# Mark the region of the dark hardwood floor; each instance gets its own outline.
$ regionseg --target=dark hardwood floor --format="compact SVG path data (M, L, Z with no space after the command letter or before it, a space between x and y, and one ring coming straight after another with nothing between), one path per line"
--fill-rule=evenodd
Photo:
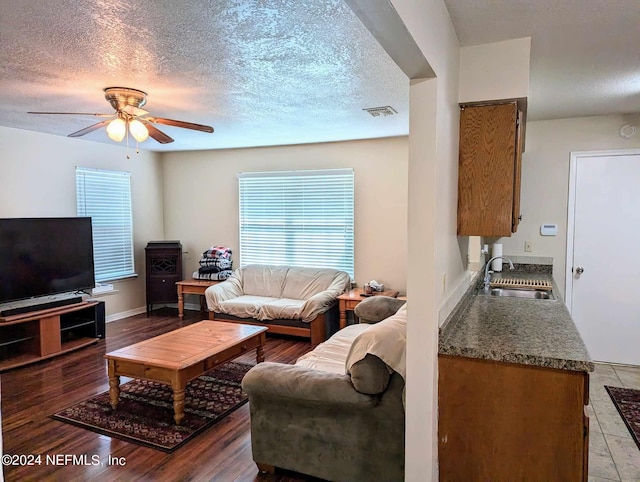
M48 418L53 413L108 389L105 353L204 319L207 313L187 311L183 320L179 321L176 309L164 308L152 312L151 316L139 315L107 324L107 337L99 343L75 352L29 366L12 370L1 374L1 401L4 454L42 455L42 464L30 466L4 466L5 481L45 480L176 481L258 481L291 482L319 480L292 472L277 471L275 475L259 475L251 456L249 407L247 403L171 454L102 435ZM303 339L273 335L268 337L265 352L266 361L290 363L311 349L311 344ZM89 460L96 454L104 465L46 465L46 456L87 455ZM255 362L255 352L241 356L238 360ZM127 462L123 465L108 465L115 457Z

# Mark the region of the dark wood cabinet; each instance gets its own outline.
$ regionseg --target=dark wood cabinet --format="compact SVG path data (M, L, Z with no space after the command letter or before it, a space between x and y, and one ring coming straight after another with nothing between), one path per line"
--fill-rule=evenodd
M516 231L520 220L520 185L522 152L524 148L524 138L526 99L514 99L489 103L467 104L461 105L458 187L458 208L457 231L458 235L469 235L498 237L509 236Z
M153 304L168 303L177 303L178 299L176 285L175 283L183 279L182 260L182 244L178 241L150 241L145 248L146 260L146 293L147 317L152 309Z

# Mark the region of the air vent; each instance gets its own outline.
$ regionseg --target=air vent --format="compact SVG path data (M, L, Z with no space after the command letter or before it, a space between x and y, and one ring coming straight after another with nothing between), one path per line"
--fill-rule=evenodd
M373 117L380 117L380 116L384 117L392 115L397 114L396 110L390 106L384 106L380 107L362 109L366 111Z

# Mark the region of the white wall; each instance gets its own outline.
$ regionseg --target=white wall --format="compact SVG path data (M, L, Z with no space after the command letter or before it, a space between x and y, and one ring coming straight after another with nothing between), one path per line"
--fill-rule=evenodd
M528 97L529 91L530 49L531 41L530 37L464 47L460 51L460 65L459 98L460 102L474 102L486 100L493 100Z
M180 239L187 254L185 258L185 274L187 278L197 267L201 253L213 244L231 247L235 254L234 268L239 266L239 219L237 174L241 172L338 168L353 168L355 180L355 277L358 285L374 279L402 293L406 292L407 193L408 139L404 137L382 139L276 147L163 153L165 209L165 233L168 239Z
M516 233L509 237L498 238L503 245L504 254L519 255L546 256L553 257L553 266L554 278L562 294L565 292L565 279L567 216L570 155L571 151L586 151L640 148L640 134L628 139L619 136L619 128L629 122L629 118L622 116L598 116L591 117L532 122L527 123L526 151L523 156L522 167L521 209L523 217ZM558 235L554 237L540 236L540 225L546 223L558 223ZM524 252L525 241L533 242L533 252ZM494 242L495 238L487 238L486 242Z
M437 367L438 311L443 316L468 281L466 266L466 239L459 240L456 235L458 143L459 129L458 90L459 68L459 45L445 5L441 0L392 0L393 5L436 74L436 79L413 81L410 90L410 111L408 279L407 284L408 298L406 444L405 480L413 481L437 480Z
M107 315L118 313L130 314L145 308L144 247L149 240L163 239L163 222L162 173L157 155L146 151L130 152L131 159L127 161L125 149L116 144L112 145L3 127L0 127L0 144L2 148L2 158L0 162L0 177L2 184L0 191L0 217L53 217L76 216L75 166L79 166L131 172L132 200L134 231L135 266L138 278L113 283L119 294L104 297Z

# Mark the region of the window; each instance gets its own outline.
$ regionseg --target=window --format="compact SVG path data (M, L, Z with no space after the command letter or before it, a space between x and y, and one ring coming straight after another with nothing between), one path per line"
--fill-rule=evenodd
M77 209L78 216L88 216L92 217L95 275L96 282L120 279L135 276L134 265L131 202L130 173L126 172L108 171L76 167Z
M240 229L240 265L265 264L333 268L347 271L354 278L354 169L244 173L239 173Z

